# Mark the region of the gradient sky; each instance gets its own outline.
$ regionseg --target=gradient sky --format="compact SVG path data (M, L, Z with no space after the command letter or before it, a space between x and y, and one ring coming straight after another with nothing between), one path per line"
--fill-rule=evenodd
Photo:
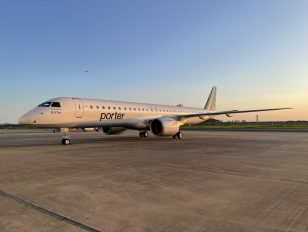
M0 0L0 123L10 122L14 123L24 112L50 98L61 96L72 96L168 104L174 105L180 103L191 106L203 107L212 86L216 85L218 89L217 110L238 109L250 109L272 107L295 107L290 111L259 114L260 120L308 120L308 0L233 0L209 0L138 0L109 1L97 0L48 0ZM236 119L255 120L255 113L233 117Z

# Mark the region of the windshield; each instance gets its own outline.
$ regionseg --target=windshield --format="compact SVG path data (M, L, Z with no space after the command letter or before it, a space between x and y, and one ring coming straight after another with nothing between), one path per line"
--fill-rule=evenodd
M41 104L37 107L50 107L51 103L52 102L45 102Z
M60 108L61 107L60 102L53 102L51 106L52 107L56 107Z

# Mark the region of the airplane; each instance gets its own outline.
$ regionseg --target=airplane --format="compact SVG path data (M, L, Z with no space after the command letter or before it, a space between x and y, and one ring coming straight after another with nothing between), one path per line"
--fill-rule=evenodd
M183 135L180 129L181 125L192 125L197 124L219 115L225 115L229 117L234 114L267 111L283 110L292 108L278 108L266 109L244 110L238 110L216 111L216 97L217 89L214 85L204 107L205 108L185 107L183 105L169 106L171 105L150 104L130 102L91 99L71 97L62 97L51 99L39 105L22 116L19 120L19 124L34 126L40 128L52 128L64 133L61 141L63 145L68 145L72 143L68 133L72 128L101 128L106 135L118 135L130 129L139 131L139 137L149 137L149 131L156 136L169 136L175 139L182 139Z

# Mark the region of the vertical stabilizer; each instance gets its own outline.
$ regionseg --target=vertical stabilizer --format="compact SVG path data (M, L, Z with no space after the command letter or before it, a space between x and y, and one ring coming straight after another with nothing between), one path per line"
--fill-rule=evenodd
M205 106L204 109L211 111L216 111L216 96L217 88L214 86L212 89L207 101Z

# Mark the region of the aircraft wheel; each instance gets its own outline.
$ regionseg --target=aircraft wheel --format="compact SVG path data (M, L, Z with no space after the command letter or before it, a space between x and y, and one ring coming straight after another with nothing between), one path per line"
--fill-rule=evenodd
M183 139L183 134L180 132L178 132L176 136L177 136L178 139Z
M173 139L183 139L183 134L180 132L177 133L177 134L173 136Z
M141 131L140 130L139 135L141 138L144 137L145 137L145 138L149 136L149 135L148 131Z
M62 140L62 144L65 145L70 145L71 144L71 140L67 138L63 138Z

